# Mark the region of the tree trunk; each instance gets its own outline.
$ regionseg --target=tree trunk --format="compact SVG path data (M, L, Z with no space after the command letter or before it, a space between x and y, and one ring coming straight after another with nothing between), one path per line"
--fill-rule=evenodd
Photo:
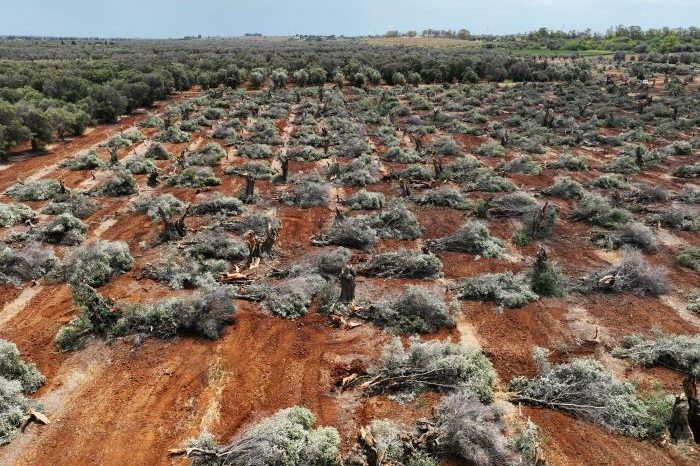
M344 303L351 303L354 299L355 295L356 279L356 272L354 268L350 265L346 265L342 270L339 276L340 284L341 288L341 292L339 300Z
M252 203L254 199L255 182L255 178L250 175L246 177L246 181L245 192L243 201L246 203Z
M689 411L689 405L686 399L678 395L674 403L672 417L669 428L671 437L674 443L683 442L693 442L693 434L689 424L689 419L688 415Z
M286 156L282 159L281 163L282 171L282 176L281 178L283 183L287 183L288 179L289 169L289 160Z
M696 443L700 443L700 403L697 396L696 380L695 376L688 376L683 382L684 391L688 402L688 423Z

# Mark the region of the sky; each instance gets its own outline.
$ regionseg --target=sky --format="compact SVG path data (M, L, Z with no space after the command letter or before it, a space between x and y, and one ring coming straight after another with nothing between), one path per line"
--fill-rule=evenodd
M464 28L475 34L504 34L530 31L544 26L550 29L603 31L609 27L620 24L647 27L677 27L700 26L700 0L386 0L113 0L0 0L0 35L172 38L194 35L211 36L237 36L246 33L261 33L265 35L330 34L355 36L382 34L388 30L459 29Z

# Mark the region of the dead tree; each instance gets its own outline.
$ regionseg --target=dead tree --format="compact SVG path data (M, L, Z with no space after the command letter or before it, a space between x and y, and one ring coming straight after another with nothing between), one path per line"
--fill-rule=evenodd
M411 195L411 191L410 186L404 179L400 179L399 181L401 192L401 196L404 197L410 197Z
M415 146L415 150L418 152L422 151L423 147L422 140L420 137L421 136L412 135L411 138L413 139Z
M183 149L178 157L177 156L176 162L178 167L178 171L184 170L187 166L186 159L186 149Z
M507 147L510 141L510 137L509 133L507 129L500 129L497 134L499 138L500 142L503 147Z
M115 167L119 165L118 152L118 148L114 147L113 147L109 149L110 155L110 167Z
M255 196L255 178L251 175L246 176L246 183L245 190L243 198L243 202L249 204L254 202Z
M343 303L350 303L354 300L356 283L356 270L350 264L344 266L340 273L339 278L341 290L339 301Z
M676 396L673 408L672 416L669 427L669 430L671 438L675 443L684 442L694 442L694 437L689 422L689 405L687 400L682 396Z
M262 256L264 254L272 258L274 245L277 240L279 236L279 229L271 226L273 225L268 224L266 236L263 240L260 245L260 253Z
M592 103L588 101L586 102L579 102L577 103L579 111L579 115L580 117L584 117L587 109Z
M554 124L554 118L553 107L554 107L553 103L549 102L548 102L545 108L545 113L543 121L543 126L547 127L548 128L553 128Z
M246 266L251 267L255 262L259 263L261 256L261 242L260 238L256 235L254 231L250 230L244 234L244 238L248 247L249 251L248 257L246 262Z
M443 170L443 164L441 159L437 157L433 157L432 160L432 164L433 166L435 179L439 179L442 174Z
M690 374L683 382L683 386L688 405L688 423L696 443L700 443L700 402L698 399L696 381L696 377Z
M643 150L641 146L637 146L637 147L635 151L635 159L636 165L640 168L644 168Z
M190 210L190 206L188 205L180 216L173 221L173 214L168 215L159 205L158 212L163 222L163 230L160 235L161 239L165 241L178 240L184 237L187 232L187 228L185 222L186 217L189 215Z
M147 186L152 187L156 187L159 183L158 178L159 174L156 168L149 173L147 180Z
M289 159L286 155L281 157L280 156L280 160L282 171L281 177L280 179L282 183L287 183L288 179L289 171Z

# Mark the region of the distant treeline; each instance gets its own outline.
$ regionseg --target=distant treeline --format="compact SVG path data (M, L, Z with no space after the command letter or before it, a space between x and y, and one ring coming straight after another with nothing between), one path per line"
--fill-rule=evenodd
M664 53L700 51L700 27L682 28L662 28L645 30L638 26L619 26L609 28L605 33L597 33L589 29L584 31L558 31L541 28L526 34L499 35L473 35L466 29L455 30L429 29L418 32L413 30L402 32L395 30L387 31L384 37L427 37L469 40L477 40L504 48L528 49L533 50L539 49L557 51L586 51L590 50L623 51L639 53L656 52Z
M585 60L551 61L517 56L507 51L474 47L431 48L372 45L360 40L323 41L223 39L174 40L0 40L0 154L29 140L37 150L56 137L81 134L89 124L115 122L119 116L161 100L174 91L185 90L196 84L208 89L220 85L236 87L247 81L259 87L272 78L277 85L290 78L300 85L316 85L326 82L356 85L376 85L382 81L393 84L418 83L501 81L508 79L515 81L588 80L591 76L591 63ZM698 62L698 53L686 53L682 61ZM670 61L669 55L657 55L654 59Z

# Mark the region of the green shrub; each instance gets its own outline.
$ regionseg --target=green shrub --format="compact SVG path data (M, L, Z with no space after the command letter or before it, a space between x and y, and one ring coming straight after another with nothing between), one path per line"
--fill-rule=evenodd
M221 184L220 179L215 176L210 167L188 167L177 174L167 178L167 183L169 186L184 187L198 187L215 186Z
M693 246L689 246L680 250L677 254L675 258L676 262L681 265L692 269L696 271L700 271L700 247Z
M105 166L104 161L100 158L95 150L92 150L78 155L72 158L62 161L57 165L61 168L66 168L73 171L92 170L102 168Z
M251 213L240 219L224 224L226 230L239 234L243 234L248 231L252 231L258 235L263 236L268 232L268 228L277 229L281 228L281 223L274 213L266 212L254 212L256 213Z
M471 300L485 300L494 301L500 306L511 308L520 307L530 302L538 299L538 295L530 289L530 284L527 278L524 274L514 274L511 272L504 272L502 273L488 273L473 277L467 278L460 283L456 288L457 296L460 299Z
M309 145L305 145L300 147L294 148L288 153L288 157L290 160L301 161L317 161L322 159L326 157L323 151L317 149Z
M290 205L294 205L304 208L320 206L325 206L330 202L331 186L317 175L312 174L304 177L298 176L291 180L289 191L283 197L284 202Z
M250 161L240 165L228 167L225 168L224 173L228 175L246 176L251 176L256 179L272 179L277 173L267 162Z
M24 419L25 413L32 405L31 401L24 396L33 393L45 383L45 377L39 372L34 364L24 362L21 358L16 345L4 340L0 340L0 445L5 445L11 442L20 430Z
M182 130L176 126L171 126L166 129L158 133L155 137L155 141L163 143L171 143L176 144L181 143L185 143L189 141L191 137L189 133Z
M362 316L376 324L405 333L424 333L437 331L443 327L451 327L455 325L452 311L446 306L442 300L424 288L412 286L407 286L398 298L372 306L370 313Z
M331 166L328 171L327 177L332 180L336 179L344 185L364 187L379 181L379 167L377 162L370 155L362 155L344 166L337 163Z
M483 224L472 221L468 221L454 233L449 236L435 240L428 240L425 245L429 250L436 251L448 251L479 255L490 258L497 258L503 255L504 249L501 241L497 238L491 237L488 228Z
M515 191L516 187L511 181L504 177L497 175L492 169L486 168L480 168L475 170L470 174L470 178L466 183L467 189L473 191L496 192L510 192Z
M558 156L557 160L548 164L548 167L557 169L561 169L569 171L584 171L588 170L587 159L584 155L576 156L569 152L564 152Z
M637 334L624 337L620 348L612 352L617 357L630 359L636 363L646 367L659 366L667 367L688 374L696 376L700 375L700 335L675 335L666 333L656 328L649 337Z
M80 219L84 219L88 217L98 210L99 206L97 201L92 197L82 193L71 193L68 195L63 195L59 196L49 203L41 212L49 215L58 215L68 213Z
M167 149L161 144L156 142L156 143L151 144L144 154L144 157L151 159L160 160L166 160L170 159L174 156L166 150Z
M567 292L567 286L566 279L554 266L549 260L539 260L539 257L533 266L530 279L530 285L533 292L540 296L564 297Z
M52 199L60 194L61 188L60 183L55 180L37 180L39 181L26 182L28 183L19 182L7 189L6 194L13 199L20 201L42 201Z
M266 144L256 144L247 144L240 147L237 150L238 155L254 159L270 158L272 154L272 150L270 146Z
M73 287L73 298L75 305L81 309L80 314L65 326L60 329L56 337L56 343L63 351L72 351L82 348L90 335L110 338L131 333L162 338L172 338L179 334L194 334L213 339L219 338L225 325L234 321L236 309L233 299L234 294L232 288L224 286L209 287L196 294L184 297L167 298L148 305L138 304L118 303L102 296L92 288L82 283Z
M370 192L363 190L361 190L352 195L346 202L347 207L353 210L379 210L383 208L385 203L385 197L383 193L379 192Z
M119 196L127 196L138 192L138 184L129 171L122 169L118 169L113 171L111 176L89 191L90 195Z
M621 190L629 189L630 185L624 176L617 174L603 174L591 182L592 186L604 189L623 189Z
M496 167L497 170L501 170L507 173L523 173L531 175L540 175L543 169L542 165L533 161L527 154L513 158L510 162L500 162Z
M668 207L660 211L660 212L648 215L645 220L648 223L655 225L662 225L666 227L681 230L695 232L700 231L700 217L692 209L680 207Z
M225 151L218 143L208 143L202 148L193 153L186 156L185 160L188 165L195 166L216 166L226 155Z
M584 190L581 184L567 177L556 177L554 184L542 190L544 194L565 199L579 199L584 196Z
M634 216L628 211L621 208L613 208L607 199L597 194L588 194L583 197L572 213L574 220L583 220L591 224L607 228L618 228L623 225L632 221Z
M409 345L406 349L398 336L385 346L382 355L382 366L368 370L368 376L371 380L368 390L370 394L387 393L402 393L414 395L431 390L450 392L463 390L475 393L480 400L487 403L493 402L493 384L495 375L491 362L477 349L441 340L422 341L417 335L409 338Z
M244 211L244 206L242 201L236 197L224 196L219 193L217 193L208 199L191 207L191 211L192 215L232 216L238 215Z
M525 246L536 240L543 240L549 238L552 232L557 216L556 209L552 206L547 206L547 208L534 207L526 211L522 219L522 223L519 229L513 236L513 242L518 246Z
M0 203L0 227L10 227L28 220L35 218L36 214L33 209L24 204L17 203L5 204Z
M224 232L218 231L203 231L198 233L191 239L187 240L187 246L184 250L185 254L198 260L215 259L221 259L231 261L243 259L248 255L248 247L240 241L229 238Z
M74 251L65 262L51 272L49 276L53 281L62 281L74 284L84 283L90 286L96 287L103 285L113 276L124 274L133 267L134 260L130 253L127 243L120 241L111 241L100 240Z
M424 191L421 195L416 198L416 203L423 205L432 205L444 207L448 207L460 210L466 210L469 208L469 204L465 197L456 189L448 187L441 187Z
M48 243L72 246L79 244L86 239L87 227L83 222L69 213L65 213L60 215L43 228L41 232L41 236L42 240Z
M146 174L150 173L155 170L156 170L156 166L151 159L140 156L136 156L128 159L125 164L125 168L132 174Z
M152 114L137 124L137 126L144 128L155 128L159 129L163 128L165 123L163 119L157 115Z
M325 283L325 279L317 274L310 274L290 278L272 287L267 287L264 291L264 298L262 302L262 307L266 310L281 318L291 319L295 319L306 314L313 298Z
M9 284L18 286L24 281L37 279L46 274L56 265L58 261L50 248L43 248L38 244L30 243L18 250L14 250L6 246L0 246L0 284L5 285Z
M161 211L169 216L182 211L185 207L184 203L171 194L165 194L155 197L151 196L138 198L132 204L131 209L136 212L144 213L150 218L154 220L161 218Z
M399 163L413 163L418 162L423 159L420 154L413 150L406 150L398 146L391 147L381 156L383 160L390 162Z
M145 306L133 306L125 312L116 324L115 329L115 334L136 333L143 335L153 335L162 339L172 338L179 334L195 334L211 339L218 339L223 332L224 327L234 321L237 308L233 301L234 295L233 288L226 286L206 287L196 294L182 297L167 298Z
M185 447L197 449L191 461L192 466L225 466L229 465L244 466L339 466L340 435L333 427L312 428L315 422L315 416L305 408L295 406L280 411L245 430L225 446L216 445L210 434L203 434L197 439L189 441ZM205 454L200 451L211 452Z
M173 289L190 289L214 284L219 276L228 270L228 265L226 261L221 259L210 259L185 255L172 248L160 261L154 264L146 264L140 272L140 277L149 278L164 284Z
M628 250L623 253L622 260L617 264L594 273L588 277L588 289L594 291L601 291L617 293L631 293L641 296L659 296L669 291L670 287L666 271L661 267L652 267L637 250Z
M505 149L500 143L494 142L489 142L481 145L474 150L477 155L489 157L503 157L505 154Z
M438 258L432 254L423 254L417 251L413 251L402 249L398 251L380 253L371 257L367 263L361 268L361 273L368 276L374 276L392 278L439 278L442 274L442 264Z
M687 165L682 165L673 170L672 175L676 177L683 178L695 178L700 176L700 162L696 163Z
M632 383L622 383L616 380L612 374L608 373L600 363L591 359L575 359L568 363L551 364L547 361L545 351L538 347L535 352L535 359L539 367L539 374L533 378L517 377L511 381L509 388L514 394L514 399L526 403L561 410L581 419L598 424L616 433L640 438L657 437L662 433L659 429L659 420L654 417L644 399L638 396ZM666 404L671 405L670 400L666 400Z
M45 382L45 378L33 363L26 363L21 359L19 350L15 344L5 340L0 339L0 376L8 380L15 380L19 382L24 393L32 393L39 389Z
M440 453L449 455L453 458L458 458L470 465L497 465L516 464L509 462L513 455L509 452L507 438L501 433L504 429L503 414L499 407L486 405L481 401L469 390L463 390L456 393L448 395L441 400L434 413L434 429L439 440L435 448Z
M403 202L396 202L393 203L386 209L375 215L365 217L366 220L370 227L376 230L377 234L380 238L391 238L405 240L414 240L420 237L422 233L420 226L416 217L406 206Z

